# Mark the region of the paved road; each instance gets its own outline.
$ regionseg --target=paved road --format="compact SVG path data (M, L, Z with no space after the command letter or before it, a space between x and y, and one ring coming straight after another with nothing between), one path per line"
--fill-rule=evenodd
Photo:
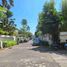
M20 44L18 45L11 48L13 49L7 49L0 51L0 67L60 67L58 63L55 62L55 61L50 54L51 53L46 52L46 49L43 47L34 46L30 45L32 44L32 41L30 41L27 43Z

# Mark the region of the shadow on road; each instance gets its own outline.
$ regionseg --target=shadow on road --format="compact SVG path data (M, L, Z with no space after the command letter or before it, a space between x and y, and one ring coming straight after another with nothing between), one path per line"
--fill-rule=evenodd
M60 55L67 56L67 50L63 50L59 49L57 50L53 50L44 46L40 46L30 49L31 50L38 51L43 53L47 52L45 53L54 53Z

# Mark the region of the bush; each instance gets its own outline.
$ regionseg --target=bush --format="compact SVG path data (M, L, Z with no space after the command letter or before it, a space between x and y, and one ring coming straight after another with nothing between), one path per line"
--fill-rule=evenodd
M48 47L49 47L49 43L46 41L41 41L42 45Z
M62 42L61 44L60 42L60 46L63 50L65 47L64 48L65 43L66 42Z
M3 34L3 30L1 28L0 30L0 34Z
M8 35L9 33L5 31L4 34L4 35Z
M5 47L10 47L16 45L18 43L15 41L5 41L3 42Z

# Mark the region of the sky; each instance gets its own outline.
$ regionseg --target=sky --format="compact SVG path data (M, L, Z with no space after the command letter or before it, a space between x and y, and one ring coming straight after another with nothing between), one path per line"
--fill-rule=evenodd
M36 30L36 27L38 23L38 16L41 11L42 11L43 7L44 4L46 0L14 0L14 7L11 8L11 10L13 13L13 18L17 19L15 21L16 25L17 23L17 28L21 29L19 28L21 28L21 23L22 19L27 19L28 23L29 27L30 25L30 30L33 34ZM60 7L59 7L61 0L55 0L56 2L56 6L54 6L58 9L56 10L60 10Z

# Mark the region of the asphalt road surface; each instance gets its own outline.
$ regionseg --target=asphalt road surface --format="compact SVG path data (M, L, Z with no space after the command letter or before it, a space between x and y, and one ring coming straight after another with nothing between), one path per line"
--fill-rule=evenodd
M32 41L30 41L26 43L22 43L13 47L11 48L13 49L5 49L1 51L0 52L0 67L60 67L60 65L51 57L50 53L46 52L46 49L44 47L34 46L30 45L32 44Z

